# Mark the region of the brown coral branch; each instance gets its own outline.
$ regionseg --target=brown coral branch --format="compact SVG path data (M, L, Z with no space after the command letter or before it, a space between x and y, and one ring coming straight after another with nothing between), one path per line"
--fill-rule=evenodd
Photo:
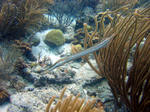
M104 108L103 105L96 107L98 108L94 107L94 104L96 103L96 99L95 99L91 101L87 101L86 104L84 99L80 99L79 96L80 96L79 94L76 96L71 95L67 97L64 99L63 100L64 93L66 89L67 88L64 88L60 96L59 100L55 106L53 108L52 106L53 100L54 102L55 97L52 97L49 102L46 108L46 112L104 112Z
M99 65L97 70L101 72L96 72L100 75L103 75L107 79L116 100L117 100L118 104L122 102L126 105L129 110L133 112L139 112L143 111L148 112L150 103L150 91L146 91L146 89L150 88L149 82L150 82L150 48L150 34L146 33L149 32L150 28L150 19L148 19L150 14L150 10L145 9L133 12L126 15L125 17L121 16L117 17L118 21L115 25L112 21L114 21L116 14L113 13L118 13L119 10L115 11L108 11L101 14L103 15L99 23L101 24L102 29L100 28L100 33L99 37L101 38L105 38L105 36L116 34L115 36L108 47L101 49L98 52L94 53L96 62ZM91 41L92 40L87 38L92 36L85 31L86 35L87 36L85 40L85 46L93 46ZM107 15L114 17L112 19L110 16L111 22L109 25L105 25L105 27L103 27L104 20ZM132 54L132 64L131 68L127 68L128 61L131 57L131 52ZM94 67L95 72L97 67L95 67L93 65L89 65L93 68ZM101 35L103 32L103 36ZM135 49L134 51L132 50ZM87 62L90 64L88 61Z

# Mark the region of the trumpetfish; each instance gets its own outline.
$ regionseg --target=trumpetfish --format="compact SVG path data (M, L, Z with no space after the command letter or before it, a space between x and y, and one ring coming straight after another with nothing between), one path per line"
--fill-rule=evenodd
M47 71L51 71L60 66L71 61L79 58L88 54L96 51L102 48L106 47L106 46L114 36L113 34L112 36L111 36L107 38L101 42L85 50L70 56L60 59L51 66L41 71L37 71L39 72L43 72L49 70Z

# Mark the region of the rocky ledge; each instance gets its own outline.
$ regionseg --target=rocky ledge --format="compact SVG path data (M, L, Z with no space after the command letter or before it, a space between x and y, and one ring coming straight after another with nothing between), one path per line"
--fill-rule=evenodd
M46 74L40 74L35 72L36 68L35 69L34 67L34 73L32 69L28 68L24 71L26 71L24 75L21 75L25 78L33 85L26 87L22 90L22 91L12 95L10 98L11 99L11 103L8 107L8 112L44 112L47 104L49 100L52 96L59 96L59 95L61 91L64 87L67 87L67 91L66 91L65 95L73 94L76 95L79 93L81 94L79 95L87 100L93 98L93 97L104 102L104 103L109 101L109 103L104 104L108 106L106 106L110 111L113 107L113 102L111 102L113 99L112 94L106 80L103 78L99 76L92 70L91 69L88 64L84 64L82 65L79 63L73 62L60 67L53 71L49 72ZM91 62L94 64L94 61Z

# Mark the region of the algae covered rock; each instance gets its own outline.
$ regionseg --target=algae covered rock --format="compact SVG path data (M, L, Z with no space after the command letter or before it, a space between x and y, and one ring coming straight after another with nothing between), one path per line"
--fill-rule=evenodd
M72 45L71 48L71 53L74 54L75 54L81 51L82 49L82 48L81 44L76 44L78 45Z
M48 32L44 41L46 44L52 47L57 46L63 45L65 41L65 39L61 30L53 30L49 32Z
M38 46L40 43L40 39L38 38L33 38L31 41L31 46Z

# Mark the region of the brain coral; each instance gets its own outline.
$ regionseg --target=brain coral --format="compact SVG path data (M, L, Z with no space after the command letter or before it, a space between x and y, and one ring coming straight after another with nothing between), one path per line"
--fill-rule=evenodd
M47 45L52 46L59 46L64 44L65 40L65 39L61 30L56 29L54 30L53 30L47 33L46 37L44 41Z

